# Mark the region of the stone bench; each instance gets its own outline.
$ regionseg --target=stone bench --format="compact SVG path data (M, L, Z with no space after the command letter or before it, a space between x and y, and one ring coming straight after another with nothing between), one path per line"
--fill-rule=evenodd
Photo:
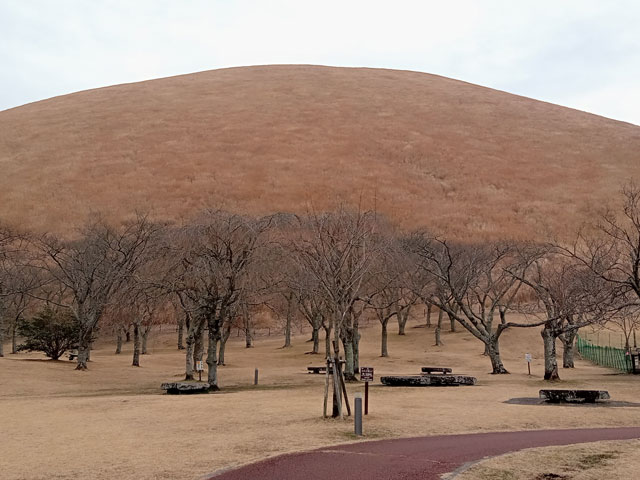
M447 367L422 367L421 370L423 373L430 374L437 372L443 374L448 374L452 373L452 369Z
M461 375L439 374L435 375L425 374L420 375L406 376L384 376L380 378L383 385L392 386L409 386L413 387L424 386L449 386L472 385L476 385L476 378L471 376Z
M210 390L210 384L205 382L169 382L161 384L161 389L166 390L167 394L183 394L206 393Z
M598 400L607 400L611 398L607 391L597 390L582 390L560 389L543 389L539 391L539 398L545 399L550 403L559 403L563 402L574 403L594 403Z

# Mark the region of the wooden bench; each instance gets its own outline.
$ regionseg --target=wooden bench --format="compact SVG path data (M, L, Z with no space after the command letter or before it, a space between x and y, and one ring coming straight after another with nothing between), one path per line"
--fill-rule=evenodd
M443 367L422 367L421 370L423 374L432 374L435 372L443 374L449 374L453 373L451 368Z
M326 366L309 366L307 367L308 373L316 374L325 373L326 371Z
M563 402L572 403L594 403L598 400L607 400L611 398L607 391L593 390L581 390L559 389L543 389L539 391L539 398L545 399L550 403L559 403Z
M309 366L307 367L308 373L315 374L319 374L326 373L326 366ZM329 373L333 373L333 372L332 368L331 370L330 368Z

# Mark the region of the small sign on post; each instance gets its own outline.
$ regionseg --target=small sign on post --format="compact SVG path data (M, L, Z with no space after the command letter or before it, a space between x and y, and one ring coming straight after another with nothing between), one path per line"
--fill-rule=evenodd
M195 367L195 368L199 375L199 381L202 381L202 372L204 369L204 362L202 361L197 361Z
M364 404L365 402L364 414L367 415L368 413L368 401L369 393L368 395L369 386L369 382L374 380L374 367L360 367L360 374L361 380L365 382L365 399Z
M530 353L526 353L525 355L525 359L527 363L528 367L528 375L531 375L531 371L530 366L532 359L532 357Z

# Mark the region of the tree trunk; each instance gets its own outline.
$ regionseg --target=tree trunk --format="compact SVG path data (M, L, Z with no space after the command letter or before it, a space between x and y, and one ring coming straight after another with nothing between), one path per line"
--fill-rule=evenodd
M327 327L323 327L323 328L325 332L325 348L326 358L330 358L331 356L331 328Z
M574 368L575 339L577 333L576 329L566 333L560 337L563 345L563 368Z
M353 349L353 355L354 359L353 362L354 370L354 374L359 374L360 371L359 366L359 342L361 335L359 332L359 324L357 319L354 326L352 341Z
M123 340L122 331L123 330L119 329L117 331L117 341L115 354L121 354L122 350L122 346Z
M287 314L285 326L285 342L283 346L283 348L287 348L291 347L291 322L292 320L291 315Z
M210 390L215 391L219 390L217 367L217 346L221 336L211 328L209 330L208 353L207 357L208 373L207 380L210 385Z
M148 336L151 330L151 326L148 326L143 328L142 333L142 339L141 354L146 356L147 352L147 344Z
M125 339L126 343L127 343L131 341L131 335L130 328L128 327L125 332L126 340Z
M441 335L442 323L444 314L443 310L439 309L437 327L436 325L435 334L435 346L442 346L443 344L441 340Z
M204 337L205 333L203 328L195 338L194 349L194 364L198 361L202 361L204 354Z
M388 357L388 353L387 342L388 338L387 327L387 321L383 321L385 322L381 322L382 329L381 338L381 357Z
M187 336L186 343L186 349L185 376L185 380L194 380L194 364L195 342L196 336L193 332L189 332Z
M253 346L253 335L251 321L249 316L247 312L245 315L244 323L245 337L245 347L248 348L252 348Z
M354 382L358 380L355 375L354 364L354 356L353 341L352 334L346 334L343 340L343 344L345 352L345 358L344 375L345 381L350 382Z
M504 366L501 359L499 348L499 336L492 336L490 340L486 344L488 348L488 354L490 358L492 366L492 374L507 374L509 373Z
M182 350L185 349L183 342L184 334L184 327L185 323L183 319L178 322L178 333L177 346L178 350Z
M223 331L219 341L220 344L218 356L217 365L221 366L225 366L225 354L226 344L231 332L231 324L229 321Z
M17 346L17 324L18 320L16 320L13 325L12 328L11 332L12 338L12 349L11 353L14 354L18 353Z
M319 327L315 326L313 326L312 335L313 346L311 354L318 354L319 352Z
M429 328L432 326L431 321L432 308L432 304L428 303L430 304L427 304L426 324L426 327Z
M2 318L2 311L0 308L0 358L5 356L4 355L4 326Z
M450 331L452 332L456 332L456 321L454 316L452 315L448 315L450 320Z
M406 312L401 310L397 305L396 307L396 313L398 324L398 335L405 335L405 330L406 324L408 320L408 308Z
M544 357L545 367L544 380L559 380L556 350L556 334L549 328L545 327L541 333L543 339L544 349Z
M76 370L87 370L87 363L89 360L92 341L92 330L85 327L83 327L79 335L77 363Z
M218 353L217 358L217 362L216 362L218 366L224 366L225 364L225 359L224 361L226 343L222 337L219 341L219 346L217 351Z
M134 323L133 330L133 357L132 366L140 367L140 335L139 328L138 324Z

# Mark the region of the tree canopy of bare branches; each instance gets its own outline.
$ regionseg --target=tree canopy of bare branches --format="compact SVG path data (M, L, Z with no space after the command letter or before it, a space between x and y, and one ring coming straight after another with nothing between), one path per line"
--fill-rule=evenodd
M62 292L55 301L58 306L69 308L79 323L80 330L78 344L77 370L85 370L96 328L107 306L114 300L114 296L137 272L146 260L145 253L161 228L146 216L140 214L136 219L115 228L102 219L93 220L82 229L78 238L71 240L62 239L51 235L43 235L33 241L39 255L35 263L48 277L48 281L61 287Z

